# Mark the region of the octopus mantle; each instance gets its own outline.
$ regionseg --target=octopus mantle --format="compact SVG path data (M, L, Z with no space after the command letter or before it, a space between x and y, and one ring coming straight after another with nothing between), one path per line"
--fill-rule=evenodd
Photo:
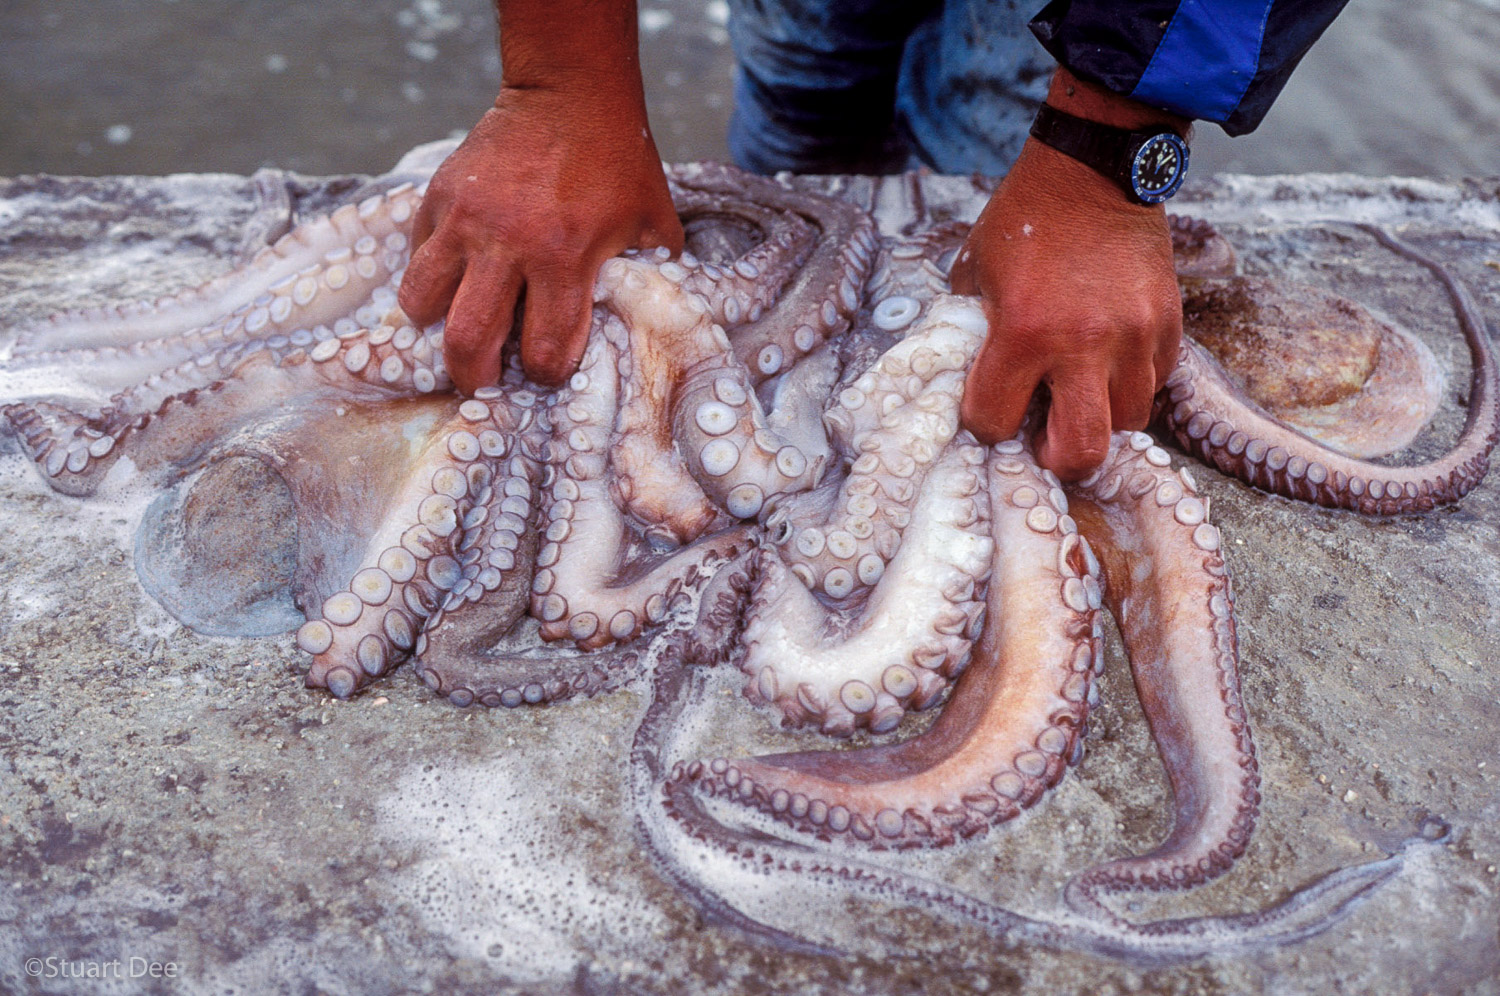
M409 659L428 687L459 705L522 706L608 690L653 667L658 690L636 750L672 831L754 863L795 862L767 838L726 824L713 799L783 825L795 840L840 840L877 849L947 845L1019 815L1081 760L1104 661L1100 613L1112 612L1173 791L1174 829L1155 851L1087 869L1068 885L1067 899L1089 925L1070 940L1107 949L1190 954L1227 936L1289 940L1325 923L1394 867L1380 862L1330 878L1250 922L1128 924L1100 901L1106 891L1192 887L1226 871L1249 843L1261 783L1237 674L1234 597L1217 530L1192 474L1145 433L1118 433L1100 470L1069 487L1035 464L1027 436L981 447L957 422L966 371L987 330L978 302L949 294L945 269L967 228L898 181L868 186L868 204L906 196L905 228L879 233L853 187L837 199L713 166L691 166L670 173L689 249L622 256L600 269L591 337L579 371L555 393L526 384L513 358L499 385L456 398L442 363L442 327L415 328L395 304L422 182L414 177L295 228L240 267L198 289L148 302L58 316L16 336L11 369L66 371L92 397L36 397L8 404L4 415L47 481L62 493L87 496L110 479L139 474L162 492L141 526L136 565L144 586L181 621L205 633L271 633L296 623L296 642L311 658L306 683L347 698ZM1475 305L1450 274L1385 231L1367 235L1434 272L1448 290L1473 357L1468 424L1448 454L1415 468L1370 462L1413 439L1434 412L1443 378L1421 342L1338 296L1236 275L1233 250L1205 224L1173 222L1189 335L1156 404L1156 427L1185 451L1266 491L1371 515L1419 512L1458 499L1481 479L1500 427L1495 368ZM912 713L940 707L936 722L907 739L846 750L701 760L667 757L672 727L691 697L689 665L726 662L744 671L746 696L793 725L837 736L890 733ZM723 904L684 864L663 858L707 905Z

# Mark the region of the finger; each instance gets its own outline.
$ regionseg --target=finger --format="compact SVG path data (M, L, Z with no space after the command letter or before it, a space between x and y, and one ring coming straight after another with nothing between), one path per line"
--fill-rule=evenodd
M1041 370L1036 370L993 332L987 339L967 376L961 410L961 423L982 442L988 445L1013 437L1019 430L1041 377Z
M585 349L591 321L593 278L598 266L587 266L581 271L541 268L528 274L521 351L522 364L529 378L545 386L558 386L574 372Z
M1137 364L1128 371L1118 371L1110 378L1109 389L1110 415L1113 431L1130 431L1144 429L1150 420L1156 389L1155 370L1142 362Z
M411 236L411 243L414 250L426 243L441 223L443 213L438 206L445 201L441 195L436 195L429 184L428 192L423 196L413 219L413 226Z
M454 297L444 332L444 358L451 377L461 391L469 395L481 387L497 383L501 372L501 352L512 327L516 301L520 288L520 272L510 259L489 259L468 269Z
M429 240L412 255L398 292L398 304L417 327L425 327L444 317L464 276L464 260L460 250L441 236Z
M1111 415L1107 381L1095 375L1075 374L1055 380L1052 385L1052 401L1038 451L1038 462L1064 480L1077 480L1088 475L1100 464L1108 453Z
M978 281L975 246L980 224L976 224L969 237L961 247L950 268L949 279L953 293L965 295L977 295L981 293Z
M1174 332L1160 338L1153 356L1153 366L1155 378L1155 386L1159 391L1180 361L1181 327L1180 322Z

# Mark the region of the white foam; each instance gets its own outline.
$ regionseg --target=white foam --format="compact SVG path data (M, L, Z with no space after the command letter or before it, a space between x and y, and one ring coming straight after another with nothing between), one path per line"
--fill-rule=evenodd
M667 924L663 916L630 887L630 876L618 876L618 884L599 880L597 863L569 844L577 808L557 790L538 791L538 765L560 775L568 766L557 758L520 757L512 755L470 765L410 771L376 807L377 818L398 846L420 856L395 874L388 887L397 899L417 913L427 928L447 937L452 955L488 961L492 967L516 979L533 982L570 977L580 962L637 956Z

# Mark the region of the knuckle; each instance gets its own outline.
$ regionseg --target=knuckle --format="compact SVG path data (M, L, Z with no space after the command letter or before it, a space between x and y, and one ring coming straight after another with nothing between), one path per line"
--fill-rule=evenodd
M503 345L506 330L500 330L499 334L478 322L471 315L452 314L444 327L444 357L457 357L463 359L470 359L481 354L488 343L496 340Z
M534 380L546 386L556 386L571 374L576 366L577 360L565 344L555 340L548 339L535 342L529 345L523 358L528 375Z

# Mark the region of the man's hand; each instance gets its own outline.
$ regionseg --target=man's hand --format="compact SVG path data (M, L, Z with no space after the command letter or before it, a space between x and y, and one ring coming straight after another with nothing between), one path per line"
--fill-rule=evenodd
M1019 428L1038 384L1048 385L1051 401L1037 451L1041 464L1065 479L1083 478L1106 457L1111 431L1143 428L1150 418L1153 396L1175 364L1181 332L1181 310L1164 208L1134 205L1114 183L1068 156L1032 139L979 218L951 271L955 292L982 295L989 335L968 377L962 409L963 424L985 443L1011 437ZM1085 87L1060 70L1048 103L1075 114L1121 127L1138 127L1161 118L1141 120L1134 103L1117 115L1067 102ZM1124 99L1089 93L1096 105Z
M416 323L426 325L446 316L444 359L455 384L467 394L499 379L501 350L511 332L518 300L522 300L521 359L529 377L549 387L560 383L577 367L589 333L593 286L599 265L627 247L681 249L683 235L648 127L635 52L635 11L633 2L614 2L619 18L601 17L597 3L571 19L556 9L572 3L504 2L500 5L506 87L468 137L435 174L415 220L415 251L399 292L400 305Z

